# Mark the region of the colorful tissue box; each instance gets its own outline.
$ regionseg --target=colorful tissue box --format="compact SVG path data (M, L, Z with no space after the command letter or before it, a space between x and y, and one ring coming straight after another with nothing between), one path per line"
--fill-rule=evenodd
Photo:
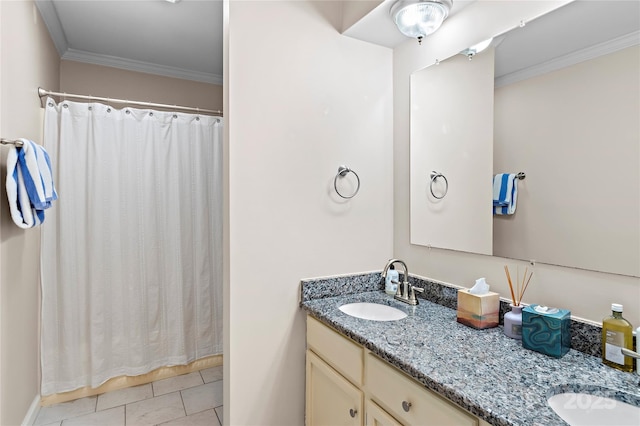
M568 352L571 346L571 314L569 310L553 308L548 308L537 305L531 305L524 308L522 312L522 343L525 348L543 353L553 357L560 358Z
M480 295L471 294L468 289L459 289L457 299L457 321L468 326L478 329L484 329L498 326L499 320L499 308L500 302L498 293L490 292Z

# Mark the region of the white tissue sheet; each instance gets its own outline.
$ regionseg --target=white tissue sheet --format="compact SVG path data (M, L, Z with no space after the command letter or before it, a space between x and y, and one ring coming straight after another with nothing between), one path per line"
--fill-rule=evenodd
M469 291L469 293L477 295L487 294L489 291L490 286L486 283L486 279L484 278L480 278L476 280L475 284Z

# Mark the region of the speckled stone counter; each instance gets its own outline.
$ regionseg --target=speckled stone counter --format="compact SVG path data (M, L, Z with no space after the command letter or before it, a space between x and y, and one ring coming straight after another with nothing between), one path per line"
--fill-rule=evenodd
M303 285L300 305L307 313L352 339L431 389L493 425L561 425L566 423L547 405L547 397L561 392L585 390L640 406L640 378L634 374L621 372L603 365L600 359L572 349L560 360L523 348L520 341L510 339L503 334L502 327L478 330L456 323L456 310L423 299L415 307L396 301L379 288L379 279L362 275L352 279L358 292L352 293L343 279L335 280L336 297L329 297L325 291L315 294L312 285ZM370 321L349 316L339 310L340 305L355 302L366 302L386 304L406 312L408 316L402 320L387 322ZM318 286L325 289L333 283L332 278Z

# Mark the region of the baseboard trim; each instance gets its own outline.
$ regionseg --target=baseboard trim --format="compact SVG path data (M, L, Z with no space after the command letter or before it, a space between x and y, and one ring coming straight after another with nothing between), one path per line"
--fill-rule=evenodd
M40 410L40 396L36 395L27 412L21 424L23 426L30 426L34 424Z

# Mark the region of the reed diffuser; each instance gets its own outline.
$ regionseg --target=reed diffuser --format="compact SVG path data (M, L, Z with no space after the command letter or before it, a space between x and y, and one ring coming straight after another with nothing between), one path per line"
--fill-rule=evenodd
M508 266L505 265L504 269L506 274L512 299L512 303L510 304L511 310L504 315L504 333L509 337L516 339L522 339L522 309L521 302L525 292L531 280L533 273L528 274L528 268L525 268L525 272L521 283L518 270L517 273L515 290L511 277Z

